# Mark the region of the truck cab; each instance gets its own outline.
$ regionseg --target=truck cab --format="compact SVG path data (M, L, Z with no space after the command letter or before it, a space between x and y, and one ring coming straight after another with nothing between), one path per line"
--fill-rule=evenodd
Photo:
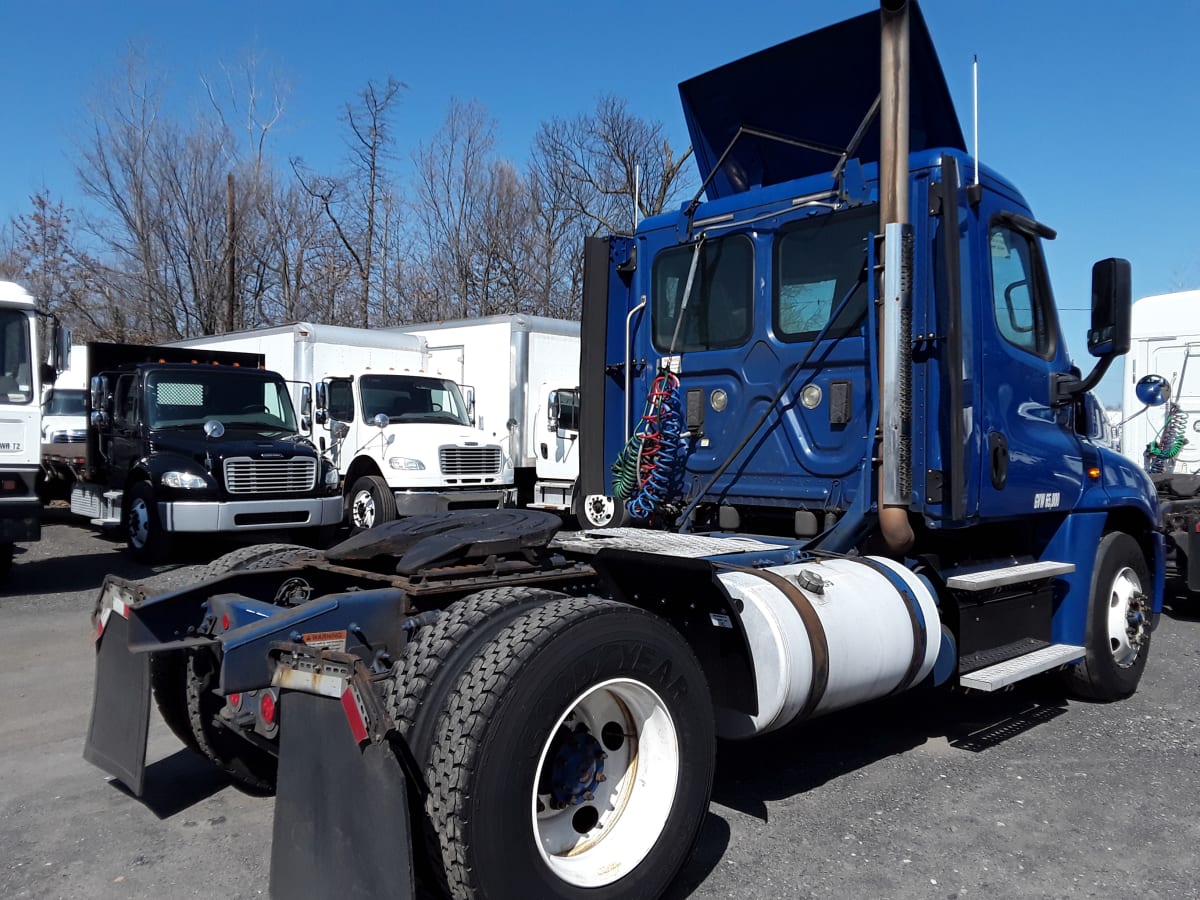
M71 490L71 510L101 525L120 525L134 556L151 562L167 556L173 537L181 533L227 534L267 529L316 530L334 526L342 519L336 471L298 431L289 393L280 375L257 367L258 358L247 354L206 354L127 345L91 344L90 413L85 471Z
M473 391L463 392L454 381L438 376L406 372L365 370L352 374L328 375L316 386L314 422L329 433L331 458L344 477L348 522L352 528L363 529L398 517L460 509L497 508L513 503L513 470L511 457L474 426Z
M0 581L8 576L14 553L14 542L34 541L40 538L41 506L37 491L41 446L42 392L69 363L69 332L61 328L52 316L39 316L34 298L17 283L0 281Z
M929 35L917 8L912 11L911 116L899 148L875 112L880 90L879 15L858 17L685 81L679 87L704 186L682 209L643 221L634 235L591 240L586 250L583 330L606 338L582 364L582 433L604 438L583 444L583 490L622 497L629 515L643 525L694 532L770 535L797 541L807 552L887 555L917 569L929 565L945 583L1017 562L1032 567L1027 596L989 602L987 615L1004 624L985 635L970 632L979 596L950 590L943 619L953 640L971 650L959 671L1022 655L1021 646L1084 646L1089 591L1103 565L1095 549L1111 533L1140 554L1146 573L1134 620L1161 609L1162 537L1154 488L1141 468L1092 437L1085 398L1112 361L1129 348L1130 273L1124 260L1102 260L1093 271L1093 325L1087 345L1097 364L1086 378L1076 366L1059 323L1041 244L1055 237L1011 182L969 156ZM1132 639L1138 647L1149 632L1139 624Z

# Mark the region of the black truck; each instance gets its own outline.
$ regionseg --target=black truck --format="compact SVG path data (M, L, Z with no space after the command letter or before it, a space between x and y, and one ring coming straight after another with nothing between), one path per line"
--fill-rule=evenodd
M336 470L298 430L287 386L279 374L262 369L262 355L126 344L89 343L88 429L84 462L72 473L71 510L98 525L122 527L132 555L147 562L165 559L176 533L224 534L260 530L302 530L314 538L336 527L344 515Z

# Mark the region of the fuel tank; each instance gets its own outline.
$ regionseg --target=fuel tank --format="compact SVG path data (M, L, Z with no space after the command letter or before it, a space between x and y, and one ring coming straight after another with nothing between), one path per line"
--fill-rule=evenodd
M717 576L734 603L740 602L742 623L748 638L757 683L758 713L752 716L727 709L718 710L718 734L735 740L773 731L789 723L901 691L920 683L933 669L940 642L940 620L932 591L919 576L885 557L868 557L832 558L759 569L727 568Z

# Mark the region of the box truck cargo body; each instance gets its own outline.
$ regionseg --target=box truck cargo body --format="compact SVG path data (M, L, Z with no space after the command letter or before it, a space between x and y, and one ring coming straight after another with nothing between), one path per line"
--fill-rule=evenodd
M518 313L402 327L404 332L425 339L433 366L473 390L477 423L491 440L504 441L515 466L518 504L525 507L575 513L584 525L603 526L611 523L615 507L608 498L580 498L575 490L579 469L579 385L580 323Z

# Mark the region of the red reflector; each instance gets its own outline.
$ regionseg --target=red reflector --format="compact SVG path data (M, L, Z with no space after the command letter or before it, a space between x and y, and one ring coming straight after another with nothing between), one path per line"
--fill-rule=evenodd
M340 698L356 743L360 743L367 739L368 735L366 724L359 708L352 688L348 688Z
M12 491L16 490L17 482L14 480L5 479L2 483L3 490L8 491Z
M230 629L231 621L228 613L223 613L221 621L222 629L226 631Z
M260 711L263 721L268 725L274 725L276 716L276 702L274 697L270 691L263 693L260 702Z
M230 706L236 710L241 706L241 693L232 693L228 695L227 700Z

